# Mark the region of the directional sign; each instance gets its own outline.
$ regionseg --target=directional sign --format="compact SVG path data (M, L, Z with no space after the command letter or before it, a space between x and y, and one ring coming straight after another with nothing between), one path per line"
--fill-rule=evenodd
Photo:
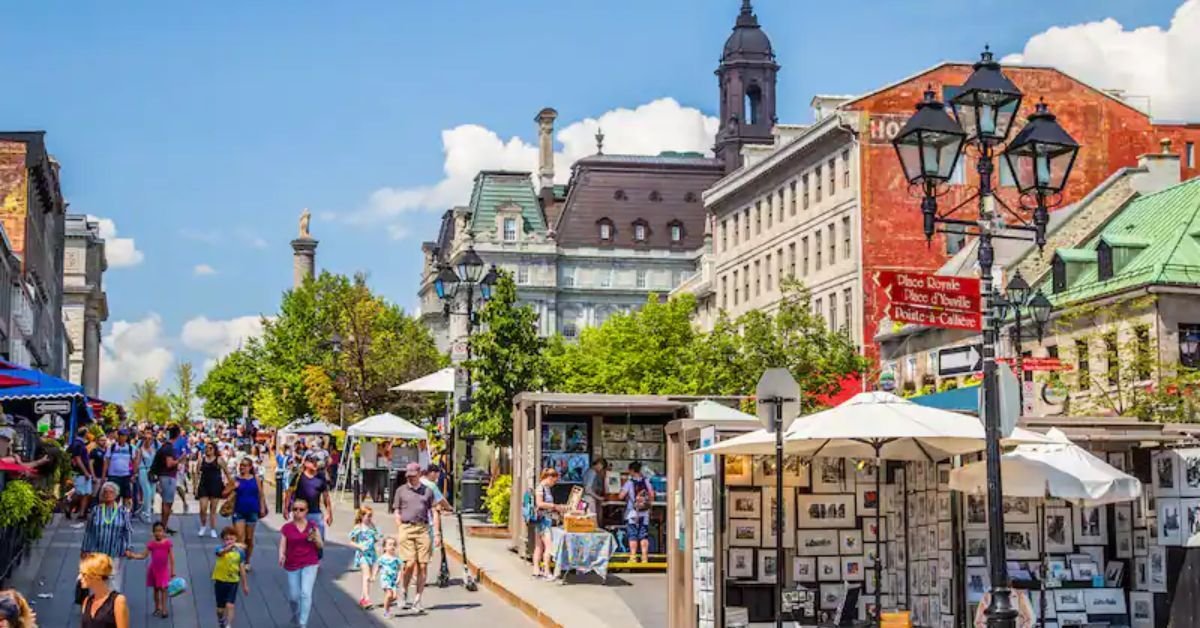
M1027 357L1022 359L1022 371L1028 371L1043 372L1066 371L1073 370L1073 366L1062 362L1059 358L1049 357ZM1013 365L1015 365L1015 358L999 358L997 362Z
M938 352L938 377L945 377L980 371L982 367L982 356L979 344L943 349Z
M35 402L34 409L34 413L39 415L44 414L69 414L71 410L71 402L67 400L40 400Z
M980 330L982 325L980 285L979 279L898 271L877 271L873 277L873 281L887 297L884 315L894 322L908 323L935 327Z

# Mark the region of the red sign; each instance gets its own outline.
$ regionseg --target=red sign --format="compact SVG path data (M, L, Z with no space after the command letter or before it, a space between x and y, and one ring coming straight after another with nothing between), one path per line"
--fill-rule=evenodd
M892 321L918 325L971 330L980 330L982 325L980 283L979 279L898 271L879 271L874 274L874 281L888 298L889 303L885 309L885 315Z
M1073 366L1063 363L1059 358L1047 357L1027 357L1022 360L1022 370L1027 371L1049 372L1058 371L1066 371L1073 370ZM998 358L998 362L1015 365L1015 358Z

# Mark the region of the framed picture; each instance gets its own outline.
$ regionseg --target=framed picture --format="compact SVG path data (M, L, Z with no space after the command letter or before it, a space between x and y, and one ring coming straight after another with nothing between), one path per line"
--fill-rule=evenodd
M813 528L847 528L856 527L855 495L840 495L806 494L798 496L798 516L797 526L802 529Z
M819 610L834 611L840 607L844 594L844 586L840 583L836 584L820 584L819 589L819 599L818 604Z
M783 483L785 487L793 487L808 486L809 476L809 467L799 455L787 455L784 459ZM775 464L774 456L760 456L753 460L752 467L752 479L754 484L758 486L775 486L776 481Z
M1039 556L1039 548L1037 540L1038 533L1036 524L1030 523L1008 524L1004 526L1004 531L1006 554L1007 560L1036 560Z
M988 572L987 568L981 567L968 567L965 572L965 582L968 602L977 603L981 601L984 594L990 589Z
M1117 504L1113 506L1115 531L1117 534L1128 533L1133 529L1133 512L1132 505L1128 504Z
M762 493L759 489L729 489L729 518L756 518L762 518L762 504L763 500Z
M1131 532L1116 533L1115 546L1115 557L1119 559L1127 559L1133 557L1133 551L1132 546L1133 540Z
M928 512L928 507L927 503L928 499L928 494L925 490L917 494L915 502L915 518L918 525L925 525L929 523Z
M988 555L988 535L986 531L967 531L965 534L965 549L966 565L971 566L986 566Z
M1160 545L1152 545L1149 549L1147 558L1148 562L1147 576L1148 580L1147 586L1148 590L1159 593L1167 593L1166 558L1166 551L1164 547Z
M792 549L795 545L795 523L794 518L795 508L794 503L795 489L784 488L784 495L783 506L784 516L783 535L782 539L784 547ZM776 511L775 504L775 489L762 490L762 509L764 513L763 519L767 522L763 531L764 541L772 545L774 544Z
M812 489L814 493L835 493L848 492L854 489L854 477L846 473L847 469L846 460L839 458L815 458L812 463Z
M757 550L757 561L758 571L757 580L761 582L769 582L774 583L778 575L776 550L772 549L763 549Z
M1021 523L1036 523L1037 519L1035 508L1032 499L1024 497L1003 497L1003 506L1005 522Z
M953 539L951 522L946 521L938 523L936 527L937 531L937 549L942 550L948 550L952 549L953 543Z
M726 570L730 578L739 579L750 579L754 578L755 563L754 550L746 548L732 548L728 550L728 564Z
M842 578L846 581L862 581L866 570L863 556L843 556L841 559Z
M874 516L877 512L880 498L879 493L873 484L867 485L860 483L857 488L857 506L859 515L864 516Z
M1150 497L1151 489L1149 486L1144 484L1142 494L1132 502L1133 506L1134 515L1133 519L1135 528L1139 528L1146 527L1147 523L1147 501Z
M1134 556L1146 556L1149 544L1149 535L1148 530L1142 529L1133 530L1133 552Z
M1200 546L1200 498L1185 498L1179 500L1183 523L1182 528L1181 540L1183 545L1187 547L1193 547Z
M723 466L726 486L749 486L753 484L752 467L752 458L749 456L737 455L725 455Z
M839 551L839 530L805 530L797 533L797 555L804 556L837 555Z
M1152 483L1155 495L1159 497L1176 496L1180 494L1179 462L1175 451L1157 451L1152 458Z
M1124 579L1125 561L1111 561L1106 565L1105 572L1105 585L1108 587L1121 587Z
M964 527L969 528L987 528L987 512L986 495L982 494L965 493L965 506Z
M841 581L841 558L837 556L823 556L817 558L817 567L818 579L823 582L832 581Z
M939 492L937 495L937 521L950 521L952 512L951 503L951 496L949 492Z
M878 521L873 517L863 519L863 542L873 542L879 539L887 539L887 519L879 519ZM882 526L884 531L883 535L879 535L879 526Z
M1134 576L1133 581L1134 589L1145 590L1149 589L1149 581L1148 558L1144 557L1134 558L1133 565Z
M1107 526L1107 519L1104 506L1096 507L1079 506L1074 509L1075 517L1075 543L1082 545L1102 545L1108 543Z
M1057 625L1062 627L1073 626L1086 626L1088 623L1088 615L1084 612L1071 612L1067 613L1059 612L1057 615Z
M1045 552L1050 553L1071 553L1074 549L1073 535L1072 533L1073 527L1070 508L1046 508L1044 512L1045 518Z
M1154 593L1143 591L1134 591L1129 593L1130 616L1131 628L1155 628L1154 600Z
M911 476L909 479L909 490L918 491L923 491L927 488L926 483L925 462L913 462L908 466Z
M1085 605L1085 609L1088 614L1123 615L1127 612L1125 593L1123 589L1115 588L1103 588L1101 589L1087 589L1083 590Z
M1178 456L1179 476L1180 482L1179 495L1186 497L1200 497L1200 449L1185 449L1174 451Z
M803 582L815 582L818 580L817 575L816 558L796 556L792 558L792 580L794 583Z
M735 547L759 547L761 544L761 521L758 519L729 519L729 545Z
M1157 498L1157 520L1158 544L1165 546L1178 546L1183 544L1183 528L1184 522L1180 498Z
M1055 589L1053 593L1055 601L1055 608L1060 620L1063 612L1080 612L1085 611L1086 605L1083 593L1086 589Z
M1126 452L1107 452L1106 459L1108 464L1119 470L1124 472L1127 471L1126 456Z
M842 555L858 555L862 554L863 548L863 533L859 530L841 530L837 532L839 537L838 553Z
M866 484L867 485L874 486L876 482L878 467L875 460L871 459L862 459L853 464L855 471L855 477L856 481L859 486Z
M1096 575L1100 573L1100 568L1097 563L1088 561L1071 562L1071 569L1072 579L1078 581L1091 581Z

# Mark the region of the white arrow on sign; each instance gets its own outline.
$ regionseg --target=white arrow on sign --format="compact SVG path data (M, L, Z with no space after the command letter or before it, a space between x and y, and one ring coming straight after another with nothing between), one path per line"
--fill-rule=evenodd
M981 357L979 350L975 344L965 348L945 349L939 351L938 358L939 374L946 375L964 373L977 370Z

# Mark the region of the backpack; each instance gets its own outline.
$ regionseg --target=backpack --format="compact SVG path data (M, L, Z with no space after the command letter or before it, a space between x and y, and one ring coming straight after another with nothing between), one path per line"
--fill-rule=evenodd
M640 512L651 510L652 500L648 487L648 481L644 478L639 482L639 486L636 490L634 502L634 510Z
M151 482L155 482L165 469L166 461L166 448L170 445L164 445L159 447L155 454L148 472L148 478Z
M521 510L523 519L527 522L532 523L537 521L539 517L532 489L525 491L522 497L522 508Z

